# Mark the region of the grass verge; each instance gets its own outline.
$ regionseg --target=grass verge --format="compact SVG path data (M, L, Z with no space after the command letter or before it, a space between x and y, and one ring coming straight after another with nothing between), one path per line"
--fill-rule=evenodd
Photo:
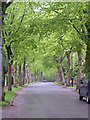
M76 86L72 86L74 87L70 86L66 88L76 88Z
M17 87L12 87L12 91L6 91L5 94L5 101L1 102L1 106L5 107L8 106L10 102L14 96L15 95L15 91L17 91L21 90L21 88L23 87L19 86L16 88Z
M24 87L28 87L26 86L36 83L34 82L30 82L28 85L27 83L22 86Z
M57 82L55 82L56 85L61 86L61 84Z
M24 84L23 87L26 87L30 84Z
M12 91L6 91L5 94L5 101L4 102L0 102L1 106L5 107L9 105L10 101L11 101L15 94L15 91L20 91L22 87L20 86L19 85L16 89L16 87L12 87ZM28 85L33 84L35 83L33 82L32 82L29 84L24 84L23 87L27 87Z
M21 88L23 87L19 86L16 88L17 87L12 87L12 91L17 91L21 90Z
M7 91L5 94L5 101L0 103L2 104L1 105L5 107L6 106L8 106L13 97L14 97L15 93L14 91Z

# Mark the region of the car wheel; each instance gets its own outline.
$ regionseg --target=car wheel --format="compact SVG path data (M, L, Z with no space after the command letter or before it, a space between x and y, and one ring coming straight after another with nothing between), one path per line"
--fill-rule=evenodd
M83 98L84 97L79 94L79 100L82 100Z
M90 103L90 98L87 96L86 100L89 105Z

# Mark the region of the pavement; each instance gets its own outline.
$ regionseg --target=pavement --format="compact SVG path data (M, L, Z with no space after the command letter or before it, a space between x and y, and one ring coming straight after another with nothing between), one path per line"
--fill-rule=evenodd
M60 86L58 86L54 83L48 82L41 82L43 83L38 82L38 83L33 84L27 87L22 89L18 94L14 101L14 106L10 107L12 108L3 109L3 110L2 114L3 118L88 118L88 105L85 100L81 101L78 100L78 93L71 89L67 89Z

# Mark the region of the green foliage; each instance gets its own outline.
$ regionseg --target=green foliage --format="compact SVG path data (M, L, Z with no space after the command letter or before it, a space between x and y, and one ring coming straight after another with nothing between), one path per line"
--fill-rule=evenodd
M58 60L59 61L62 56L62 53L66 50L70 51L71 47L72 48L72 52L75 53L81 50L85 52L87 43L87 32L86 23L88 20L88 7L87 7L89 3L74 2L64 3L52 2L45 3L47 2L40 4L41 3L25 2L19 3L13 2L11 6L7 9L8 16L5 20L5 26L3 26L3 32L5 40L5 46L9 46L10 45L13 55L13 65L15 65L16 61L18 65L20 64L22 65L25 58L28 65L31 69L32 73L33 73L38 70L42 71L43 73L44 79L53 80L55 80L55 74L57 69L57 65L56 61ZM77 75L78 64L78 60L76 56L74 54L73 67L73 76L76 77ZM67 75L67 60L66 57L62 64L63 69L65 72L65 78ZM83 66L82 68L85 73L85 59L83 56Z
M27 87L28 85L29 84L24 84L23 87Z
M14 95L15 95L15 92L11 91L7 91L5 94L5 98L6 102L8 102L9 103Z
M43 79L47 80L48 81L55 81L56 80L55 76L56 78L55 74L56 70L55 68L51 68L47 67L47 68L42 71L44 71L43 74Z

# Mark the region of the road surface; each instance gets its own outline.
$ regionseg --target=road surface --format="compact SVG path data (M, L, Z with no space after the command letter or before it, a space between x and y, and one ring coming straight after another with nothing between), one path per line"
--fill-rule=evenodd
M80 101L78 99L78 93L72 90L60 87L56 85L54 84L56 83L50 83L46 82L44 83L36 83L29 86L23 89L18 95L15 99L14 102L14 107L13 105L10 109L6 110L3 111L3 118L37 118L88 118L88 104L84 101L86 100Z

